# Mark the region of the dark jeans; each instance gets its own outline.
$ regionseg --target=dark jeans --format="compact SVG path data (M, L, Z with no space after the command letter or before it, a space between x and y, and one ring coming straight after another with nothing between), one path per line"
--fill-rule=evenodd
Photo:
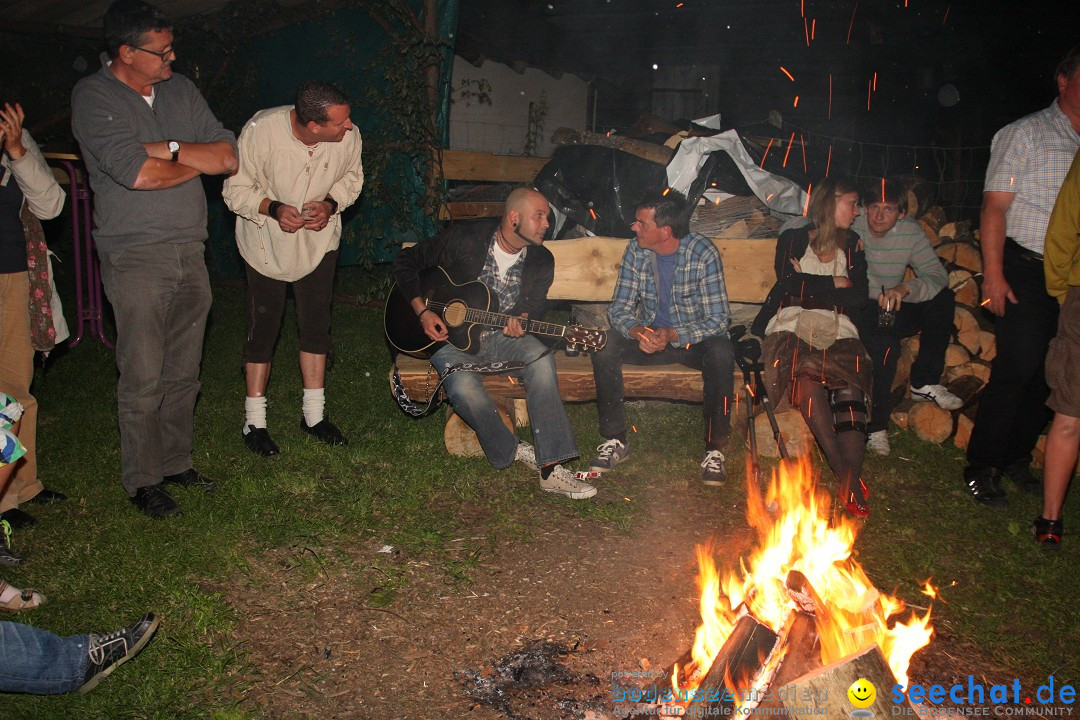
M330 331L333 282L339 251L331 251L326 254L318 266L306 276L291 283L266 277L245 262L247 278L247 337L243 352L243 362L248 363L271 363L283 316L288 285L292 285L296 305L300 352L326 356L332 348Z
M600 435L609 439L626 433L627 427L624 404L623 364L644 365L679 364L701 371L704 385L704 400L705 438L707 447L719 449L725 445L730 431L730 403L733 392L734 352L732 344L727 335L711 337L691 346L668 347L661 352L650 354L641 351L637 340L628 339L617 332L610 332L604 349L591 355L597 395Z
M180 473L192 467L194 406L200 389L199 375L206 321L212 299L204 257L204 242L190 242L178 244L164 243L139 246L112 252L100 252L102 279L117 325L116 362L120 374L117 391L123 485L132 497L140 487L160 484L164 475Z
M1044 363L1049 342L1056 332L1059 309L1057 301L1046 293L1042 260L1011 241L1006 241L1003 266L1005 277L1019 301L1016 305L1007 301L1005 315L995 320L997 354L992 364L990 379L982 395L967 451L968 464L975 470L990 467L1002 469L1018 461L1030 460L1030 454L1051 416L1046 404L1049 392L1045 379Z
M953 291L946 287L928 301L917 303L903 303L898 311L892 328L882 329L877 327L878 306L876 302L867 306L859 326L860 337L873 362L872 414L867 428L870 433L887 429L892 408L890 400L892 386L901 349L901 339L921 332L918 356L911 368L910 385L916 387L939 383L944 369L945 354L948 347L954 322L955 297Z

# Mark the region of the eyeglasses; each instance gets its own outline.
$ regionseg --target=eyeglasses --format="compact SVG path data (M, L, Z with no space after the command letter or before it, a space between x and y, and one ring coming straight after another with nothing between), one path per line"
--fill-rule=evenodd
M164 51L159 52L136 46L129 46L134 50L141 51L156 56L164 63L169 55L173 55L175 53L174 48L170 48Z

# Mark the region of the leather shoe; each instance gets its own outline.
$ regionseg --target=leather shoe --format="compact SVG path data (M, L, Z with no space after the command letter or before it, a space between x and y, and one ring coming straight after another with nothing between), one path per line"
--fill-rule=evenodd
M329 445L348 445L347 439L341 434L340 430L327 419L324 419L313 426L308 426L305 419L301 417L300 424L300 429L321 441Z
M177 486L185 488L201 488L206 493L212 493L216 488L216 483L202 475L192 468L180 473L163 476L163 483Z
M65 494L45 487L43 490L33 497L29 501L38 504L51 504L65 501L69 498Z
M131 500L144 514L156 519L180 514L180 507L173 499L165 489L163 484L138 488Z
M271 438L266 428L257 428L252 425L248 425L248 432L243 435L244 441L247 448L256 454L265 457L280 457L280 452L279 448Z
M32 526L37 523L37 519L33 516L18 508L12 508L8 510L0 513L0 519L7 521L13 529L24 529Z

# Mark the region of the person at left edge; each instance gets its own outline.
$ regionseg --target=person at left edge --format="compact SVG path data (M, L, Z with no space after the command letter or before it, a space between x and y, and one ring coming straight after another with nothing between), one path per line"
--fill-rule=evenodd
M123 485L134 503L145 514L156 518L179 514L180 509L164 484L213 490L213 483L192 468L194 406L200 388L199 375L206 319L212 303L204 255L207 226L206 200L200 174L225 174L237 169L235 136L220 124L193 83L171 69L176 56L171 22L155 7L139 0L118 0L110 5L103 20L107 51L98 72L77 82L72 94L72 128L83 154L94 196L95 240L100 257L103 286L114 311L117 329L116 360L119 372L117 391Z
M334 275L342 227L339 213L358 199L363 183L361 135L351 122L349 100L340 88L325 82L307 81L298 88L295 104L259 111L246 125L239 137L239 169L223 185L224 202L237 214L236 239L247 273L247 336L243 354L246 382L244 442L252 452L270 458L281 453L267 431L265 394L289 284L293 285L299 331L299 358L303 387L301 430L330 445L347 445L345 437L325 416L325 373L331 346L330 325Z
M468 362L519 361L528 364L516 374L525 381L527 407L536 448L520 442L503 423L479 373L464 371L448 374L444 387L454 410L474 430L491 466L502 469L517 461L539 469L541 489L584 500L595 495L597 490L561 465L579 454L560 395L554 358L537 338L526 334L518 318L540 319L554 275L554 257L542 243L549 224L547 199L537 190L517 188L508 196L501 220L459 221L431 238L401 251L393 263L393 274L404 297L408 299L420 325L429 339L443 342L450 336L443 318L425 305L419 272L441 266L456 284L482 280L498 298L500 310L511 317L503 329L485 331L480 337L478 354L468 354L447 342L431 356L431 363L442 375L453 365Z

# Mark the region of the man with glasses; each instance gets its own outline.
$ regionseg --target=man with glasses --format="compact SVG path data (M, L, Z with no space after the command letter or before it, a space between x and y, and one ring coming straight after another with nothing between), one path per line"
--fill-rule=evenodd
M896 372L901 338L921 333L918 356L911 369L910 395L913 400L933 402L947 410L959 409L963 401L940 384L953 324L955 297L948 285L948 274L919 224L906 216L906 192L895 182L883 179L863 193L865 212L856 219L852 227L864 244L868 268L869 294L875 301L858 321L860 338L873 360L872 412L868 428L867 448L879 455L889 455L890 449L887 431L892 408L891 389ZM916 276L904 281L905 271L910 267Z
M237 168L235 135L221 126L192 82L171 70L175 55L171 22L156 8L140 0L116 0L103 17L107 51L100 71L77 82L72 94L72 129L82 151L94 196L95 240L101 262L102 279L117 325L116 360L120 375L117 389L123 483L135 506L153 518L179 514L179 507L166 490L165 484L213 490L214 485L192 467L194 404L200 388L199 370L206 319L212 300L203 254L207 231L206 201L199 175L226 174Z

